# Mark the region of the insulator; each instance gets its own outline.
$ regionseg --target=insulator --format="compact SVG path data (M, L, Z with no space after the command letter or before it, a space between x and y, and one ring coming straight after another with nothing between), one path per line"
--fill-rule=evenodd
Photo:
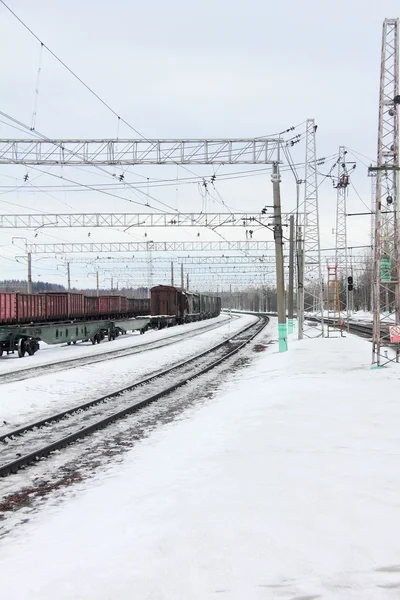
M392 204L393 200L392 196L388 195L386 199L388 205Z

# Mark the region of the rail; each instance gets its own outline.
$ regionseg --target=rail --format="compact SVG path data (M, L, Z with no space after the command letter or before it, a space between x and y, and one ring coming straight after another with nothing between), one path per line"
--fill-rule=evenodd
M268 323L268 317L263 317L210 348L184 361L180 362L165 370L129 386L113 392L109 394L45 418L0 436L0 442L9 444L13 439L31 432L36 432L51 423L59 423L67 416L79 413L80 423L80 428L54 441L25 454L0 466L0 476L4 477L16 472L21 469L52 453L69 445L78 439L85 437L119 419L142 408L177 389L192 380L209 371L233 356L254 339ZM181 378L159 391L128 405L121 409L97 420L86 427L82 427L81 418L81 411L86 411L96 406L122 396L184 367L190 366L200 359L221 349L225 349L227 351L196 371L191 370ZM240 338L245 334L245 340ZM20 455L21 449L17 447ZM16 448L9 449L13 452Z
M94 364L108 360L111 358L122 358L154 349L165 347L196 336L220 327L226 325L227 321L223 321L219 323L208 324L203 327L197 329L193 332L180 332L164 340L157 340L145 342L132 348L106 351L96 355L84 356L62 360L57 362L34 366L5 373L0 374L0 383L9 383L39 376L44 374L51 373Z

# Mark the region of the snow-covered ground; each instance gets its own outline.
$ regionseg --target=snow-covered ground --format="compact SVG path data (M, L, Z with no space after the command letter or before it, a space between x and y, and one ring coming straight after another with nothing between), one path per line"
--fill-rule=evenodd
M122 464L107 467L89 483L79 484L66 502L49 507L0 542L1 596L15 600L113 599L196 600L222 597L231 600L291 599L380 600L400 597L400 471L398 467L400 448L399 364L380 370L370 371L371 343L351 335L344 338L292 340L288 353L278 354L275 346L256 356L250 365L228 376L212 399L183 413L178 419L157 429L127 453Z
M112 358L102 363L82 366L69 370L41 375L32 379L2 384L0 402L0 433L4 434L20 425L37 420L54 413L90 400L124 387L142 379L145 375L152 373L205 350L257 320L253 316L245 315L234 319L225 318L221 327L200 334L172 345L150 350L142 353L119 358ZM171 330L167 329L158 332L157 340L171 336ZM173 328L181 333L183 328ZM140 335L141 340L145 337Z

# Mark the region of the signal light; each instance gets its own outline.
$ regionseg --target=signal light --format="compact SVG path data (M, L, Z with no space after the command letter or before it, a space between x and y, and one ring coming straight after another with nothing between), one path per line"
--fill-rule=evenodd
M353 278L352 276L348 276L347 280L348 284L348 291L353 291Z

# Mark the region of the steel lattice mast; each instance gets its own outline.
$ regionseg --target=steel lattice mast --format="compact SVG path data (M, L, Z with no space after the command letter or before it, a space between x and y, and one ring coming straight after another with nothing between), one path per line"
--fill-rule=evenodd
M378 367L392 359L382 355L382 347L390 345L389 326L394 324L393 315L396 324L400 324L399 287L400 274L399 253L399 202L397 184L399 165L398 117L399 89L399 41L398 37L399 19L385 19L383 24L380 85L377 166L370 168L370 172L376 171L375 241L374 280L374 310L372 363ZM396 344L396 360L398 360L399 348Z
M351 163L353 171L356 165L354 162L350 163L346 161L347 152L344 146L339 146L338 168L337 181L336 185L337 195L336 224L336 236L335 265L337 268L339 291L339 301L338 308L339 314L341 307L341 294L344 288L340 289L340 284L344 282L347 319L347 325L349 329L349 319L352 302L349 301L354 297L350 293L349 287L347 279L348 275L348 266L347 227L347 202L348 188L350 181L350 176L348 167Z
M324 336L323 311L323 284L321 264L320 236L318 198L318 190L316 160L316 143L315 136L317 127L313 119L308 119L306 125L306 150L305 173L304 221L304 241L303 245L304 251L303 257L304 271L304 280L305 296L312 297L315 301L315 305L320 316L322 324L322 336ZM314 306L310 306L310 302L305 302L304 310L312 310Z
M338 171L338 176L336 188L337 190L336 228L336 240L335 263L338 268L339 272L344 272L345 276L347 273L347 229L346 206L348 179L348 174L346 166L346 151L344 146L339 146Z

